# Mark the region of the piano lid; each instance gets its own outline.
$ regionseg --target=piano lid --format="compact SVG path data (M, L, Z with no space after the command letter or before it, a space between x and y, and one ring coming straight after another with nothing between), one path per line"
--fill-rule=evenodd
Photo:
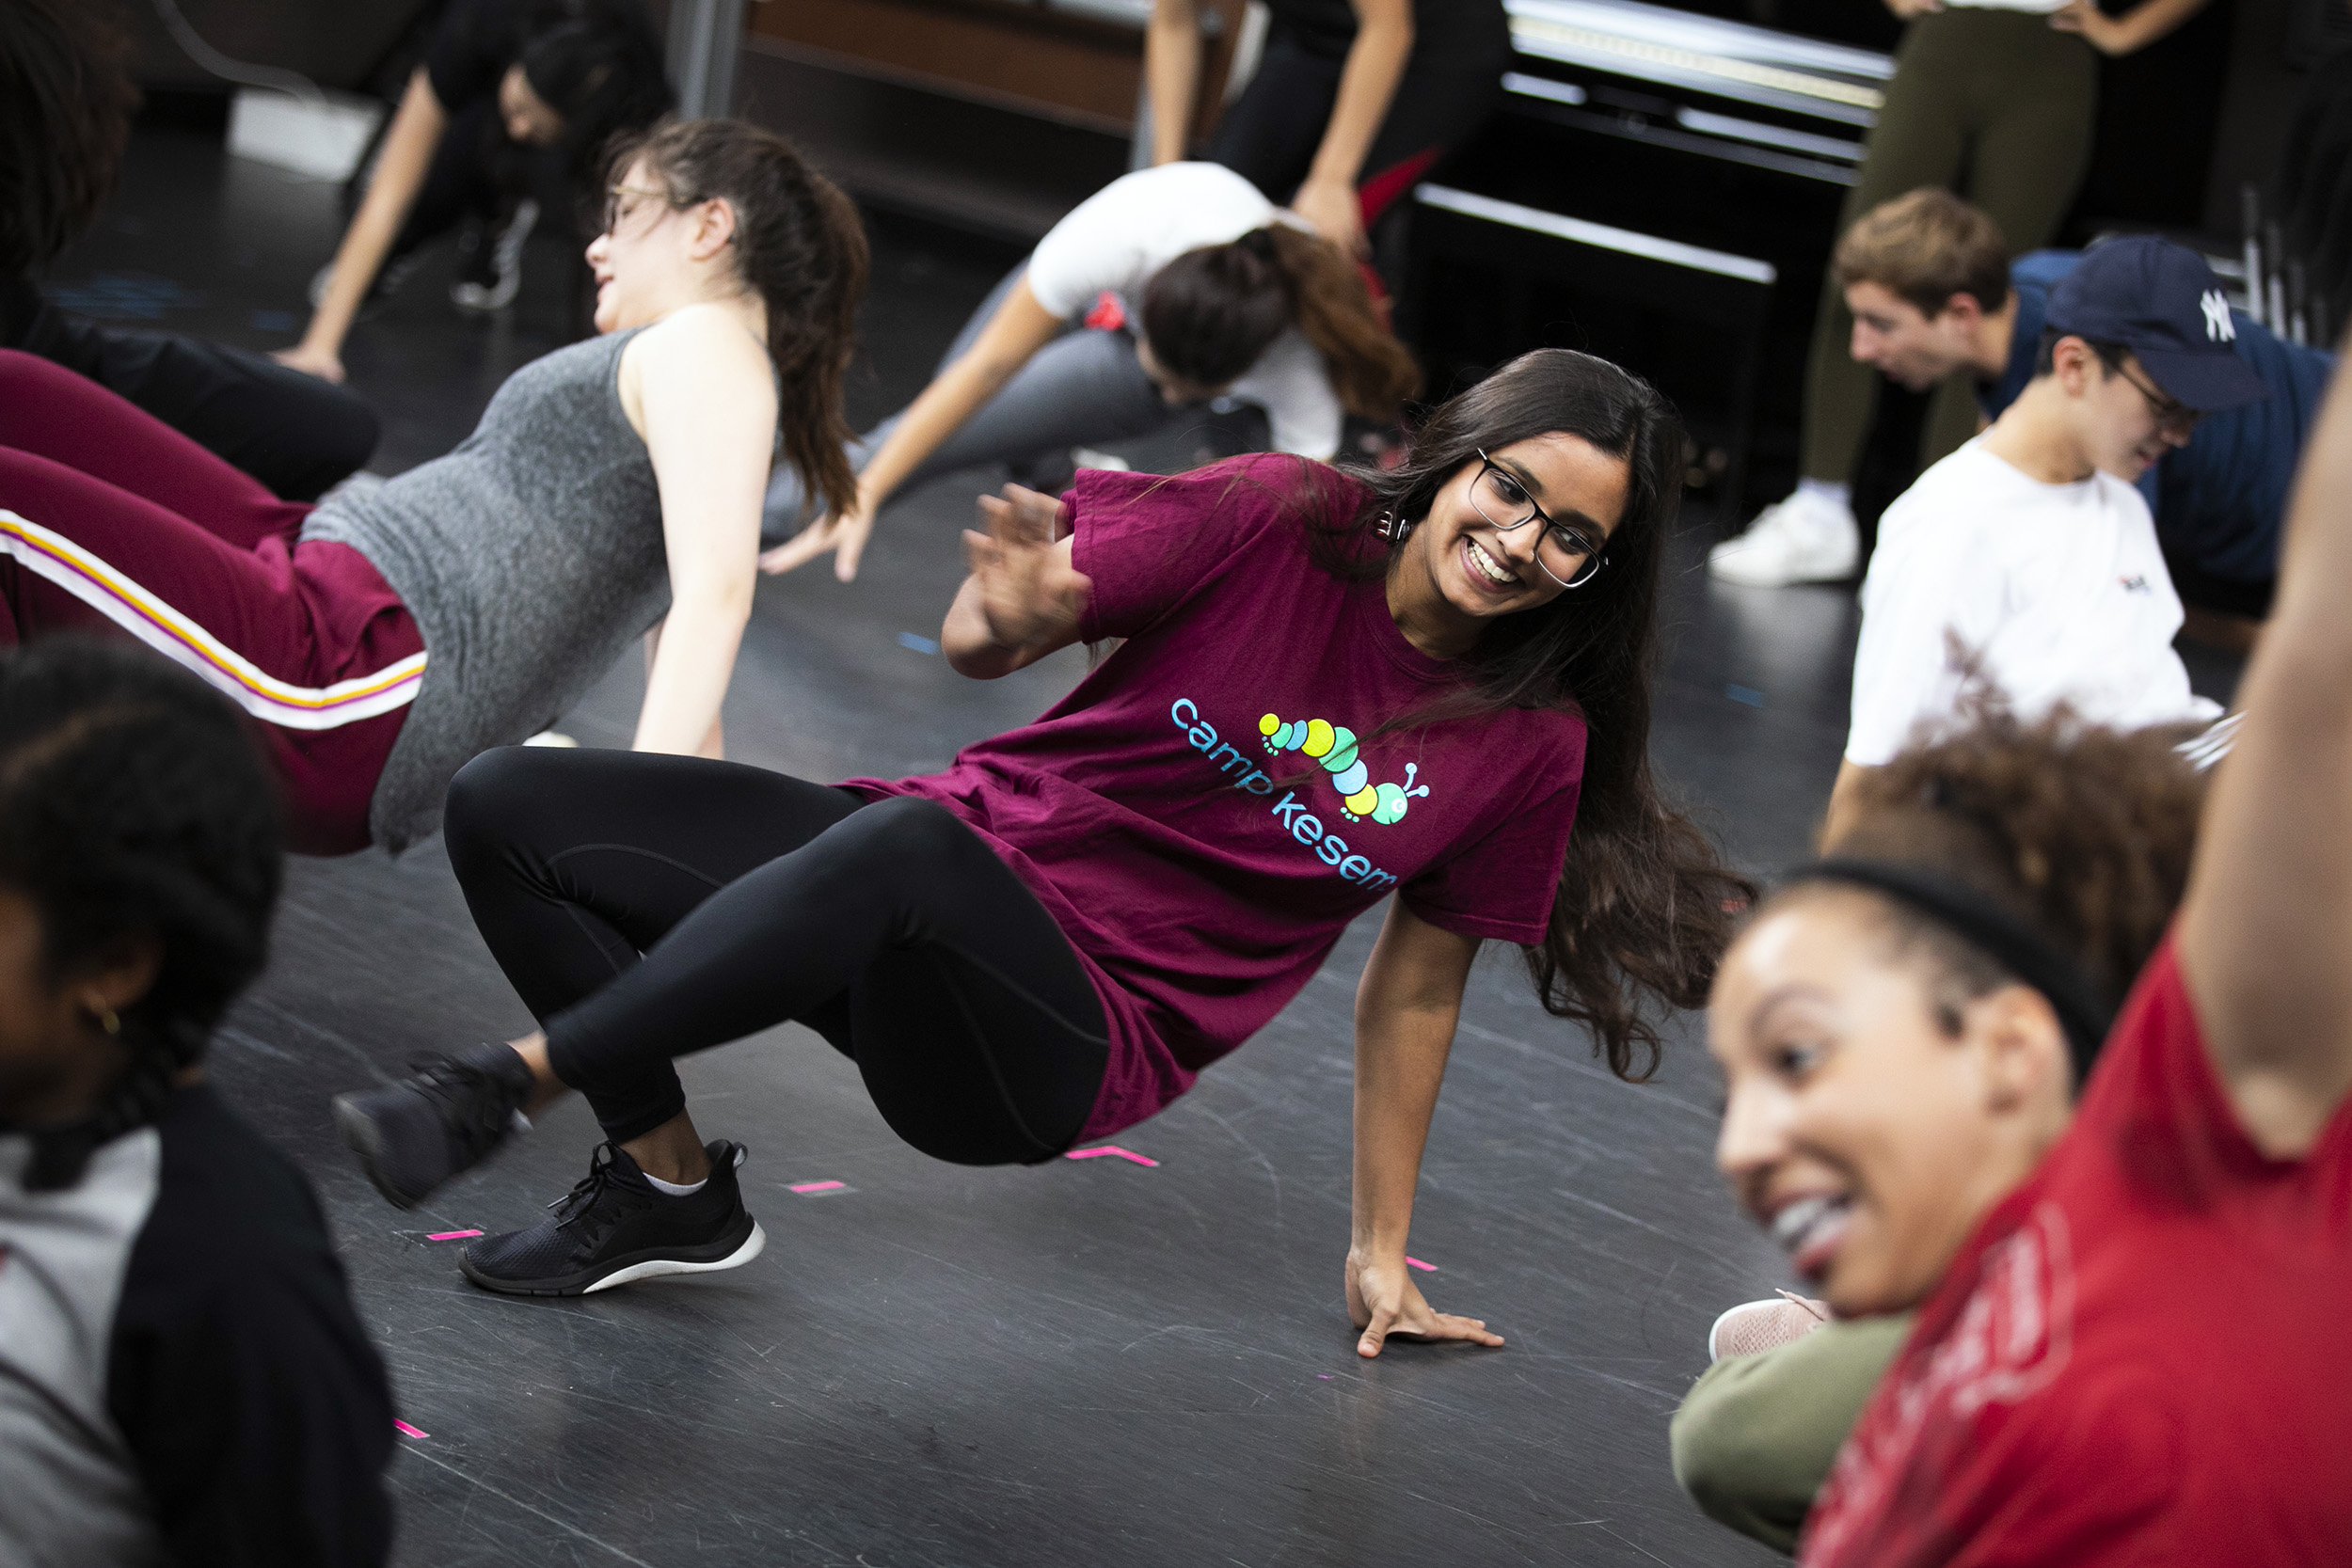
M1632 0L1506 0L1516 49L1524 55L1861 127L1873 124L1895 63L1889 55Z

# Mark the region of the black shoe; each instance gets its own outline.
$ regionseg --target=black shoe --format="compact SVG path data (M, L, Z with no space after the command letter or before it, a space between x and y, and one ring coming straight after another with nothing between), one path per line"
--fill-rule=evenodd
M529 1068L510 1046L487 1043L456 1057L443 1055L412 1064L419 1073L385 1087L338 1096L332 1106L339 1132L379 1193L399 1209L412 1209L443 1181L481 1162L505 1139L534 1084Z
M735 1170L744 1155L741 1147L721 1139L706 1146L712 1168L706 1185L691 1195L672 1197L652 1187L629 1155L611 1143L599 1146L588 1173L564 1198L549 1205L554 1216L532 1227L472 1242L460 1254L460 1269L473 1284L500 1292L548 1296L580 1295L658 1275L723 1271L756 1259L765 1246L765 1232L743 1207Z

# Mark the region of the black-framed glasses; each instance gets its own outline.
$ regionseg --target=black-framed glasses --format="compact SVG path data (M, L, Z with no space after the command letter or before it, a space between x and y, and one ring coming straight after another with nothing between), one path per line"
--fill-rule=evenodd
M1606 563L1605 546L1571 524L1550 518L1533 499L1517 477L1492 461L1483 450L1477 451L1483 466L1471 487L1471 500L1482 516L1501 532L1512 532L1533 521L1544 524L1534 557L1540 569L1563 588L1577 588L1589 581Z
M2130 383L2146 400L2160 428L2178 431L2184 435L2191 433L2203 416L2203 411L2191 408L2144 382L2122 359L2113 362L2115 371Z
M603 214L603 234L614 235L620 223L634 215L647 199L667 203L668 198L664 192L615 183L607 189Z

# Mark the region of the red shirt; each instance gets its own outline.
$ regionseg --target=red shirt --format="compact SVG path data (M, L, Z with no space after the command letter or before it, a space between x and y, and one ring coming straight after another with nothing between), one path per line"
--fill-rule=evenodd
M2142 975L2093 1073L2075 1122L2031 1178L1989 1214L1956 1259L1844 1448L1808 1521L1801 1557L1807 1568L1913 1568L1922 1565L2277 1565L2352 1562L2352 1108L2340 1108L2307 1158L2270 1160L2244 1133L2215 1073L2169 937Z
M868 796L920 795L953 810L1002 856L1061 927L1095 983L1112 1044L1103 1089L1081 1137L1102 1136L1152 1116L1190 1086L1198 1071L1260 1029L1312 976L1347 924L1394 888L1420 917L1454 933L1530 944L1543 940L1581 788L1584 725L1567 712L1514 710L1372 737L1383 721L1424 707L1464 679L1461 666L1419 653L1390 619L1382 582L1342 582L1312 563L1295 505L1303 460L1259 455L1173 477L1085 470L1071 496L1074 563L1093 583L1081 635L1125 641L1035 723L967 748L943 775L848 783ZM1325 469L1339 512L1352 510L1361 491Z

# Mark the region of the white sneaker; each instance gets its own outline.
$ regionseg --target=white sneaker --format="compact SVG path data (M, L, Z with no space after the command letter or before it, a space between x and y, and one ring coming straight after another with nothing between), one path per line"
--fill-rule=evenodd
M1743 535L1716 544L1709 553L1709 571L1718 578L1744 586L1774 587L1802 583L1837 581L1852 577L1859 560L1859 528L1850 507L1820 494L1801 489L1782 501L1763 510Z
M450 298L459 309L478 312L491 312L504 309L512 304L518 291L523 248L539 216L539 206L533 198L521 199L508 223L494 235L484 235L477 240L475 254L468 258L460 276L450 287Z
M1710 1364L1724 1359L1760 1353L1801 1338L1824 1326L1832 1316L1826 1304L1782 1290L1774 1298L1746 1303L1728 1308L1717 1318L1709 1332L1708 1347Z

